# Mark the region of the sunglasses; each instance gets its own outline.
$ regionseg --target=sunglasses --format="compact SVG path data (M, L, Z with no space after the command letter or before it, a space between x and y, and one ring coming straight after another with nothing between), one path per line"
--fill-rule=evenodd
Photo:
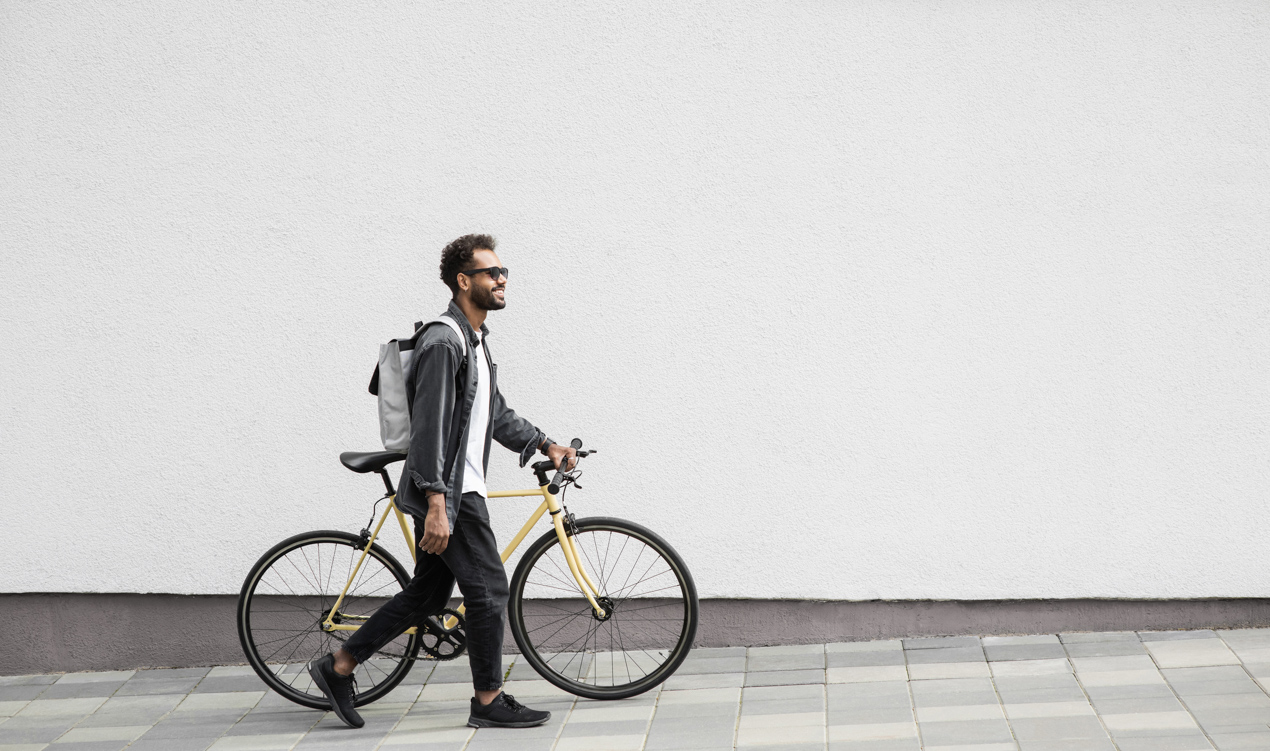
M509 278L509 269L505 267L490 267L461 271L460 273L471 276L475 276L481 273L487 273L493 281L497 281L500 277L505 277Z

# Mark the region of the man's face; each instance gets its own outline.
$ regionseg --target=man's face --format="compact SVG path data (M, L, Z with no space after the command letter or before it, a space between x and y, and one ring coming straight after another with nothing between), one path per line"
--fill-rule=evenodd
M505 307L505 288L508 278L500 275L496 280L487 273L483 272L476 274L460 274L458 278L461 289L466 289L472 302L478 309L489 310L498 310ZM479 249L473 252L473 259L467 270L496 267L502 268L501 261L493 250Z

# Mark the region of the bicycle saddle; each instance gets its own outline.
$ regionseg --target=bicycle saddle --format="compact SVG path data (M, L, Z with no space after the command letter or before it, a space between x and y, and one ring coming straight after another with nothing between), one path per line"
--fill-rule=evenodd
M343 465L354 472L363 473L382 471L387 465L406 459L406 454L394 451L381 451L377 452L344 452L340 454L340 460Z

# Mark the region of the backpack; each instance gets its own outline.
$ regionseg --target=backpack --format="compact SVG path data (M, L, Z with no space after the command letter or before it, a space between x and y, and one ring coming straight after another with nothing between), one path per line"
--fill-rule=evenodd
M380 346L378 362L370 383L369 392L378 397L378 411L382 443L386 450L404 453L408 451L410 440L411 367L415 348L419 338L429 325L440 323L447 325L454 330L462 344L464 357L467 353L467 341L457 322L446 316L441 316L426 323L416 322L414 332L409 338L391 340Z

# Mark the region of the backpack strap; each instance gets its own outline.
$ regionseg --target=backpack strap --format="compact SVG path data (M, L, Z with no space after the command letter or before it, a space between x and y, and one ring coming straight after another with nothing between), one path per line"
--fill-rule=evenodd
M418 329L419 332L428 325L435 323L441 323L450 327L455 333L461 343L463 356L466 361L468 343L466 337L457 322L450 317L442 315L432 320Z

